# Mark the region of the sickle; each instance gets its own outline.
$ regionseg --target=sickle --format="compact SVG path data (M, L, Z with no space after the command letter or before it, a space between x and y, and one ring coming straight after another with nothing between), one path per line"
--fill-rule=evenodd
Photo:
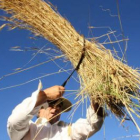
M85 54L85 39L83 35L84 42L83 43L83 48L82 52L81 57L76 67L65 81L62 85L64 88L65 86L75 71L79 69L80 65L82 62L84 58Z

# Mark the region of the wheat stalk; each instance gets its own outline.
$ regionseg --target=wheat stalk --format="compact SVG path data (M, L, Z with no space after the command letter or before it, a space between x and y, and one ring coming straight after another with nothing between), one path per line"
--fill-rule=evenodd
M130 107L134 109L133 113L138 114L138 110L140 109L139 101L140 75L138 71L121 62L121 61L114 58L110 50L107 49L102 45L96 42L91 42L85 39L85 56L79 69L78 72L82 79L81 85L83 89L77 96L77 97L84 93L84 95L89 97L98 102L103 106L107 106L107 109L111 110L117 117L121 117L125 115L125 106L131 113ZM83 43L83 39L82 35L78 34L72 25L64 18L50 6L50 4L40 0L0 0L0 9L4 10L12 16L8 17L2 17L6 20L11 22L7 24L11 29L18 27L22 29L27 29L34 33L37 36L42 36L57 46L67 57L70 60L74 67L76 67L82 53Z

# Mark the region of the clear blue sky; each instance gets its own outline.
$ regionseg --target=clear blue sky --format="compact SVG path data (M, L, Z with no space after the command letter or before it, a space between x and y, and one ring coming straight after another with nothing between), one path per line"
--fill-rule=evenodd
M109 27L114 31L116 31L116 36L121 34L120 25L118 18L110 15L110 12L103 10L106 9L110 9L112 15L117 15L117 9L116 0L51 0L52 4L56 5L60 14L69 20L71 23L80 34L84 34L85 38L92 37L97 37L105 34L110 31ZM44 45L44 48L48 48L52 47L52 44L43 39L40 39L36 41L29 38L32 34L28 31L16 29L8 32L8 28L4 28L4 29L0 31L0 77L8 74L14 72L16 68L26 68L45 61L49 59L48 55L41 53L37 54L34 58L36 52L30 51L10 51L11 47L20 46L20 49L22 50L29 47L37 47L41 49ZM0 140L9 140L6 129L6 125L7 119L11 112L13 108L25 98L31 95L32 91L36 90L38 84L38 80L35 80L29 83L20 86L14 87L10 86L21 84L41 76L44 76L45 74L57 72L60 69L52 62L51 62L30 70L19 73L14 75L8 76L0 80L0 102L1 104L0 109L1 113L0 118L0 122L1 126L0 131ZM124 32L126 38L129 38L128 45L127 54L127 58L129 66L136 68L140 67L140 18L139 14L140 12L140 0L119 0L119 4L122 24ZM126 122L124 127L122 127L116 118L112 115L106 118L104 125L100 132L99 132L89 139L92 140L112 140L116 138L124 137L123 140L137 140L140 138L131 135L137 135L138 132L134 125L130 122ZM41 78L44 88L46 88L55 85L61 85L68 75L65 73L61 73ZM66 87L66 90L74 90L79 88L79 84L74 80L72 78ZM73 118L73 122L80 117L85 117L85 111L82 116L82 110L80 107L76 112ZM89 32L88 25L101 28L92 29L92 34ZM69 114L62 115L62 119L69 122L70 120L66 119ZM61 61L57 61L61 66L66 64ZM105 41L105 37L97 41L101 42ZM73 101L74 95L68 98ZM4 12L0 10L0 16L4 14ZM0 26L6 22L0 21ZM140 120L137 119L138 123L140 127ZM106 47L112 48L108 44ZM122 42L120 45L124 48ZM4 89L9 86L11 88ZM32 59L32 60L29 64L28 62ZM115 47L119 47L116 44ZM66 92L66 96L69 92ZM67 68L70 66L68 64Z

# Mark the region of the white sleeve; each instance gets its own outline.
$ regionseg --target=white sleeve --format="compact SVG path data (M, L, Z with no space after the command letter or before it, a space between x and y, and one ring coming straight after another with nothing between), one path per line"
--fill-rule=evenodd
M83 118L78 119L73 125L72 123L72 135L71 133L72 140L78 140L76 139L84 140L96 133L99 129L100 130L101 127L103 123L104 118L97 115L93 109L90 107L92 106L90 106L87 111L87 118L85 119L81 119Z
M37 114L39 110L42 105L41 105L37 107L35 107L36 102L37 100L38 94L40 91L42 87L42 85L40 81L38 88L35 92L33 92L31 97L29 97L22 101L22 103L21 103L15 107L15 108L12 112L12 113L8 119L7 128L8 133L11 140L21 140L25 134L29 131L29 127L31 119ZM47 108L48 104L48 103L44 103L46 104L42 104L45 105Z

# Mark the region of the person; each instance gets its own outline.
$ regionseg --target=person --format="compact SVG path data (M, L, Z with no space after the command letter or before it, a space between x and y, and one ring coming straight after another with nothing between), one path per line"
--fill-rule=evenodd
M63 112L67 112L71 110L72 106L71 102L67 99L61 96L63 96L65 89L65 88L61 86L55 86L42 90L42 85L40 81L38 88L35 92L33 92L32 96L25 99L18 105L17 105L8 119L7 129L8 131L9 136L11 140L84 140L91 136L98 131L101 127L103 123L104 118L103 115L103 109L96 103L92 102L91 106L87 109L87 115L86 119L79 118L76 122L71 124L61 121L59 121L61 113ZM36 115L38 119L34 122L33 123L32 118Z

